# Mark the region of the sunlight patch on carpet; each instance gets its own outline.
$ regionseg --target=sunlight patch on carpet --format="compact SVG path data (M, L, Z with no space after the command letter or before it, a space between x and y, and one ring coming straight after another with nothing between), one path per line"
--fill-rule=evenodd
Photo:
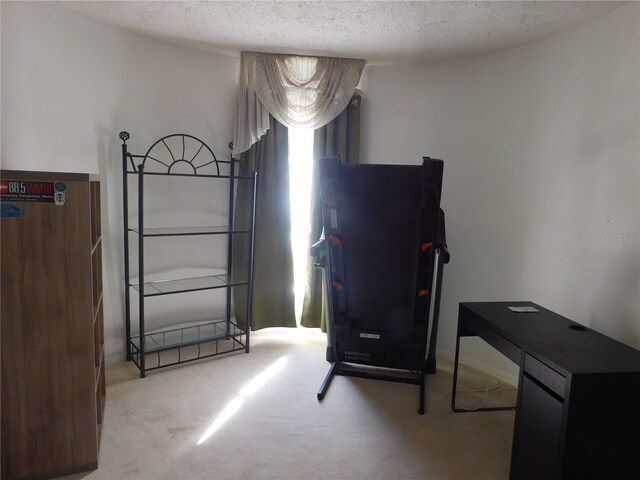
M206 441L232 417L241 407L247 398L264 386L268 380L281 371L287 361L286 356L282 356L250 381L241 389L236 397L231 400L220 414L216 418L198 441L196 445L201 445Z

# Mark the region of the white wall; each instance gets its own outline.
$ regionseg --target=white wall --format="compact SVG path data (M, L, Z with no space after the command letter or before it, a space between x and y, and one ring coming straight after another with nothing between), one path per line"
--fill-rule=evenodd
M89 172L99 174L102 180L104 285L106 344L106 355L112 359L123 356L124 344L122 190L119 131L127 129L131 134L130 151L142 154L157 138L172 133L189 133L205 140L219 158L229 158L227 144L232 138L233 118L239 59L193 50L154 40L96 22L56 3L42 2L2 2L1 6L2 102L2 133L1 164L4 169ZM161 249L157 257L168 256Z
M445 270L438 351L448 357L454 353L458 302L472 301L530 300L638 349L640 346L640 6L635 2L574 29L531 44L491 54L427 65L366 67L361 87L364 92L362 146L364 159L372 163L419 163L423 155L445 160L445 169L442 204L447 216L447 234L452 260ZM466 339L463 347L470 357L513 376L514 369L478 342Z

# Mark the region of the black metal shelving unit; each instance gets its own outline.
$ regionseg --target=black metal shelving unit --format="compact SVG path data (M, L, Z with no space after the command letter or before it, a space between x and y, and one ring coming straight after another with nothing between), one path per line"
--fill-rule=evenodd
M245 174L237 160L218 160L209 147L196 137L185 134L172 134L159 139L142 155L130 154L126 142L130 137L129 132L121 132L119 136L122 142L125 291L125 319L127 360L133 361L140 371L141 378L149 371L238 351L249 352L250 344L251 308L253 288L253 260L255 233L256 173ZM145 228L145 180L154 176L195 177L228 182L228 224L211 226ZM226 272L222 274L151 281L145 279L145 242L156 237L187 237L196 235L227 236L227 253ZM225 317L182 324L151 331L145 329L145 304L153 297L214 289L226 289ZM247 269L240 274L233 268L235 259L234 240L237 236L245 236L248 244ZM236 227L234 220L234 209L239 182L246 182L243 190L248 196L245 224ZM232 312L232 290L237 287L246 289L245 321L241 327ZM129 226L129 176L137 176L137 226ZM130 235L138 236L138 272L136 280L130 274ZM131 297L132 289L138 297L138 334L132 334L131 316L132 308Z

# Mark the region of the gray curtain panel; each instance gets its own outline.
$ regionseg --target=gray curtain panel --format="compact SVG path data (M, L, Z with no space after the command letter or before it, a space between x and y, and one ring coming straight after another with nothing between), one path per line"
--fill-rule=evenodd
M317 242L322 232L321 203L317 179L318 175L319 158L338 155L341 162L349 164L359 164L360 130L360 108L362 99L361 95L354 95L345 110L330 123L316 130L314 134L313 175L313 184L312 188L309 245ZM307 265L307 277L301 322L301 326L320 328L324 331L326 330L325 318L325 304L323 296L321 271L313 268L313 261L309 257Z
M252 315L252 331L269 327L296 327L293 288L294 281L291 239L288 151L288 129L271 117L271 127L258 142L241 155L240 161L244 170L247 174L255 170L257 174L257 194ZM248 242L247 235L234 235L234 275L246 276L247 265ZM237 226L247 225L248 220L247 213L251 195L246 181L239 181L236 202L235 222ZM234 294L236 319L241 328L246 328L246 292L245 287L236 287Z

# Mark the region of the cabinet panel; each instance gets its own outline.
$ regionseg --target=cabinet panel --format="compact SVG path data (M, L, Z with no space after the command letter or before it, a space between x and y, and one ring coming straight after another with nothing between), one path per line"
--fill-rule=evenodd
M555 478L556 473L560 471L560 456L559 452L562 427L563 402L524 373L521 385L520 400L518 408L512 457L511 480L538 480L542 479L551 480Z

